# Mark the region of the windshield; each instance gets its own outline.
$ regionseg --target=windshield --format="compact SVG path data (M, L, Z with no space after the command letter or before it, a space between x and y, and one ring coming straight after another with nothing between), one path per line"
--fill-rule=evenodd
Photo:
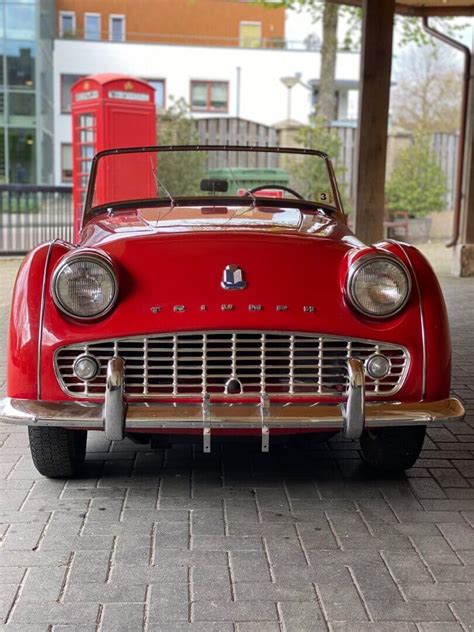
M194 146L190 147L157 147L108 150L97 155L93 162L85 211L95 207L134 200L163 200L175 207L176 198L200 197L208 204L213 197L242 197L244 204L270 199L292 200L303 199L329 208L340 209L339 197L330 161L322 152L292 149L230 146ZM81 167L84 172L90 167L90 163Z

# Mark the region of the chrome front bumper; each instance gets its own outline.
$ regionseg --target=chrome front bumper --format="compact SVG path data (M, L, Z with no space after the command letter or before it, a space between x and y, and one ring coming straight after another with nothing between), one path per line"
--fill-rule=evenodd
M202 431L204 451L210 453L212 429L257 429L261 431L263 451L268 451L270 429L298 429L341 430L347 438L358 439L365 428L377 428L391 426L425 425L437 421L462 420L465 413L462 403L455 397L433 402L395 403L365 402L364 371L362 361L354 359L348 359L349 391L347 401L340 405L289 403L271 403L264 393L258 404L248 403L212 403L209 395L204 396L202 404L183 402L177 403L143 402L127 404L124 398L124 366L121 358L111 358L108 367L105 404L85 402L49 402L6 398L0 401L0 422L24 425L52 426L78 429L83 428L105 431L106 437L111 440L122 440L127 431L166 430L194 429Z

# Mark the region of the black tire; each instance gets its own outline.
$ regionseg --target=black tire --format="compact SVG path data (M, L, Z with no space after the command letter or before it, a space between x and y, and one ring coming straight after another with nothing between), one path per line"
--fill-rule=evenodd
M426 431L426 426L412 426L408 427L390 427L371 430L364 430L360 439L360 444L364 461L370 468L380 472L394 472L407 470L413 466L418 458L422 449Z
M87 431L53 427L33 427L28 427L31 456L36 469L44 476L51 478L64 478L73 476L84 462L86 451Z

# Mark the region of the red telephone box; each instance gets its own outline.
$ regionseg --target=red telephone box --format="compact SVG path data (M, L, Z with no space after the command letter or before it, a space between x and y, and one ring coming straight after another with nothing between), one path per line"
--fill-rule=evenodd
M144 81L132 77L115 74L99 74L83 78L72 85L71 92L73 137L73 173L74 241L77 239L88 180L93 156L99 151L120 147L156 145L156 114L154 94L154 88ZM134 197L145 197L147 192L152 192L154 183L150 182L150 170L141 168L138 161L119 160L110 171L101 169L96 186L100 193L100 198L112 201ZM136 195L137 191L141 191L144 195Z

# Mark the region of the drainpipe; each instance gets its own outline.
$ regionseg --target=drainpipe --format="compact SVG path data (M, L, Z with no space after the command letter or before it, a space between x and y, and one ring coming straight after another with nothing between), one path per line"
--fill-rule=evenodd
M236 81L236 117L240 119L240 115L241 85L241 68L239 65L236 69L237 80Z
M437 39L450 46L462 52L465 58L464 65L463 87L460 130L457 161L453 223L453 231L451 240L445 246L452 247L456 245L459 239L460 229L462 195L465 149L467 129L468 102L469 94L469 84L471 77L471 50L460 42L429 26L427 17L423 17L423 27L425 31Z

